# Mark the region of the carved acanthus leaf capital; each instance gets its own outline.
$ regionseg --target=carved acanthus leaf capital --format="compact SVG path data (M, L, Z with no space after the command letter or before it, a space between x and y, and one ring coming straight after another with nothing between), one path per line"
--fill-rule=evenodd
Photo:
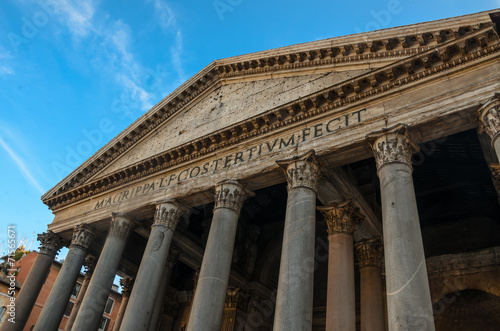
M164 226L174 231L178 223L183 214L189 212L189 208L174 199L168 199L163 201L156 206L156 213L155 213L153 226Z
M500 164L496 163L492 163L491 165L490 163L490 169L491 169L494 180L495 187L498 189L500 189Z
M234 180L226 180L217 184L215 190L215 194L214 199L215 201L214 210L218 208L228 208L234 211L239 214L240 211L246 198L250 197L254 195L254 193L246 188L238 182Z
M408 126L403 124L398 124L392 127L368 134L366 137L373 151L378 171L384 165L392 163L403 163L409 165L411 168L411 159L413 152L418 151L419 147L412 141L408 135Z
M87 255L87 256L84 262L85 272L85 276L86 278L90 278L92 276L96 263L96 259L95 257L91 255Z
M330 236L336 233L342 233L353 234L356 225L360 223L365 217L361 214L360 215L359 209L353 206L350 200L339 203L332 203L331 206L321 206L316 208L324 215L324 218L327 224L328 235Z
M495 140L499 137L500 129L500 93L495 93L493 97L488 100L483 106L479 108L478 113L478 118L480 123L479 133L486 132L491 139L493 144Z
M311 189L316 192L318 191L319 183L321 172L319 165L319 161L316 156L314 150L311 150L304 154L290 159L277 161L277 164L280 165L284 172L287 179L288 187L287 185L288 190L299 187L305 187Z
M95 237L95 232L85 223L81 223L83 224L78 225L74 228L72 240L70 246L70 248L74 247L79 248L85 251L87 251L93 241Z
M63 239L52 231L48 229L47 233L37 234L37 238L40 242L40 249L39 254L49 255L53 259L57 253L62 247L64 243Z
M122 288L122 296L125 297L129 297L134 283L134 279L129 277L124 278L120 279L120 284Z
M110 224L110 229L108 235L114 236L126 242L131 232L136 225L134 221L132 216L126 213L112 213L112 220Z
M381 268L382 266L383 250L380 238L373 238L371 239L367 239L361 240L355 244L355 250L359 267L360 269L366 267L376 267Z
M238 308L244 310L245 312L248 304L248 294L243 290L239 288L228 288L226 293L225 308Z

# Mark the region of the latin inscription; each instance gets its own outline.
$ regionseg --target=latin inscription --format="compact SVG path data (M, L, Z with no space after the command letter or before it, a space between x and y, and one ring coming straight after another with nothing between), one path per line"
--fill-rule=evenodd
M238 152L219 158L207 162L202 165L184 169L176 173L173 173L152 181L117 193L111 196L99 200L95 205L94 210L101 208L142 195L147 194L158 189L172 186L178 183L209 174L215 174L218 170L248 162L260 156L290 148L297 145L332 133L347 126L359 123L366 112L366 108L355 112L303 129L288 136L264 142L260 144Z

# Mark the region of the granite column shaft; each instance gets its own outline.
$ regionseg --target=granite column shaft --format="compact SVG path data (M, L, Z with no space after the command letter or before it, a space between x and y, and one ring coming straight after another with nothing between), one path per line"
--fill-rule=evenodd
M320 170L314 152L313 151L289 160L279 161L278 164L284 169L288 184L288 195L282 249L274 325L274 331L311 330L312 324L314 266L316 195L318 187Z
M399 125L368 135L374 152L380 181L383 224L385 265L386 273L388 320L389 331L402 330L435 330L426 264L412 175L411 157L413 151L419 147L412 143L407 134L407 127L403 125Z
M121 327L122 331L131 331L148 330L154 309L155 302L158 295L158 289L162 281L162 277L173 235L176 227L182 215L190 210L173 199L168 199L158 204L156 210L154 221L146 247L131 294L127 309Z
M157 294L153 312L149 328L149 331L156 331L160 323L162 314L163 307L167 293L168 287L169 286L174 266L178 257L178 251L175 247L171 247L169 251L169 255L167 259L167 263L164 268L162 279L159 287L157 291Z
M329 244L328 279L327 302L326 329L328 331L338 330L351 331L355 331L356 327L355 284L354 274L353 237L354 227L363 219L356 207L355 209L350 201L346 201L341 203L335 203L331 206L317 207L323 214L327 223Z
M200 272L187 327L187 331L219 331L221 327L225 301L230 271L239 214L244 201L248 196L253 194L236 181L227 180L220 183L216 186L214 212Z
M385 316L381 269L382 261L382 247L379 239L360 240L356 245L356 254L358 258L358 263L360 271L360 290L361 312L361 331L385 331Z
M126 310L127 309L130 296L134 281L132 278L123 278L120 280L120 284L122 287L122 300L120 306L112 331L116 331L120 330Z
M113 218L110 225L110 229L103 248L100 255L93 275L73 327L72 331L81 331L96 330L98 326L105 308L120 261L124 249L128 238L135 225L131 217L127 214L120 213L118 214L113 214Z
M71 244L70 243L69 251L60 270L56 280L44 305L34 329L36 331L57 331L69 300L77 279L79 275L89 247L95 236L92 230L87 225L83 224L75 227Z
M40 291L49 273L56 254L63 244L62 238L51 231L47 231L49 232L38 235L38 239L41 243L40 250L36 259L15 301L15 323L12 323L6 320L2 329L2 331L19 331L23 330L34 306Z
M84 297L88 287L95 265L95 258L89 254L86 259L84 264L87 270L81 287L76 299L65 327L64 331L71 331L82 301Z

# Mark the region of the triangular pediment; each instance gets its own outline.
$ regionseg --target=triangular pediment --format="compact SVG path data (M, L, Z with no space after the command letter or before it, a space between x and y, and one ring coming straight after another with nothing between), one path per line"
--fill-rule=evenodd
M297 45L215 61L194 76L150 110L42 197L43 201L53 209L72 202L79 196L87 196L103 190L108 186L128 175L143 171L150 172L159 171L186 159L190 159L189 155L205 150L213 150L232 140L246 136L251 131L278 124L296 116L306 117L330 109L383 92L399 84L409 83L433 73L428 70L461 57L466 58L473 50L482 50L496 42L498 37L487 12L456 18L330 39ZM413 74L418 71L419 77Z
M249 120L270 110L284 105L306 96L370 71L370 69L359 69L340 72L328 72L316 74L308 74L257 80L249 80L225 84L219 86L186 107L129 150L123 154L91 179L98 179L138 162L187 143L198 138L223 129L233 124Z

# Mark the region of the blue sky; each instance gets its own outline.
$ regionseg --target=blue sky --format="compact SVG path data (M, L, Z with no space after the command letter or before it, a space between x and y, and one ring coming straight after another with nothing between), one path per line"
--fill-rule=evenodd
M146 111L186 80L213 60L298 43L484 11L500 7L500 0L465 1L457 0L433 1L419 0L349 1L306 1L219 0L215 1L107 0L2 0L0 4L0 155L1 200L0 242L5 242L8 223L16 226L19 241L24 237L29 242L52 221L53 215L39 198L43 194ZM31 248L38 248L36 239Z

